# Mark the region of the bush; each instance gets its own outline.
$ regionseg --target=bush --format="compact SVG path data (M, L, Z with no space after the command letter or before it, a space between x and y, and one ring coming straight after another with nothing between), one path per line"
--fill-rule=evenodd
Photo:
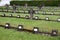
M27 2L28 6L38 6L42 4L44 4L46 6L58 6L60 3L59 1L12 1L11 0L10 5L14 5L13 4L24 6Z

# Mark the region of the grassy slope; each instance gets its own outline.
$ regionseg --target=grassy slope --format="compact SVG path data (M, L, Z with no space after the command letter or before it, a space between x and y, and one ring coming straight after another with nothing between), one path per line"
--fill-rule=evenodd
M7 18L0 17L0 24L10 23L12 26L17 27L18 24L20 24L24 25L24 28L29 29L33 29L33 27L39 27L41 31L49 31L49 32L53 29L55 29L60 30L59 26L60 28L60 22L54 22L50 21L38 20L39 21L35 20L31 20L23 19L19 18L21 19L15 18L9 18L5 17ZM53 19L57 20L56 19L60 17L60 16L48 16L49 18ZM38 16L44 18L47 16L45 15L46 16L41 15ZM25 16L26 14L20 14L21 16ZM13 14L16 16L18 14ZM7 15L9 15L8 13ZM28 15L29 14L27 14L27 15Z
M46 32L51 32L52 29L57 29L59 32L60 33L59 29L60 30L59 26L60 27L60 22L44 21L43 20L38 20L37 22L36 20L26 20L26 19L22 19L20 18L19 20L18 18L8 18L6 17L6 18L0 17L0 24L4 24L5 25L5 23L10 23L13 26L17 27L18 24L21 24L24 25L24 28L32 30L34 26L35 27L36 26L36 27L39 27L40 31L46 31ZM0 28L0 40L6 40L7 39L7 40L60 40L60 36L57 37L52 37L50 36L49 35L47 36L48 35L32 34L32 33L28 33L28 32L19 32L15 30L11 30L9 29L9 30L3 28ZM48 16L51 17L52 19L54 19L54 20L60 17L60 16ZM46 17L46 15L44 16L43 15L38 15L39 17L45 18ZM21 16L25 16L26 14L19 14L19 15L21 15ZM18 15L18 14L14 14L14 16ZM6 13L8 16L10 13L8 13L8 14ZM0 14L2 14L2 12ZM28 14L27 14L28 15Z
M9 30L11 29L7 30L9 29L0 28L0 40L60 40L60 37L59 36L55 37L48 36L46 35L34 34L26 32L20 32L13 30Z

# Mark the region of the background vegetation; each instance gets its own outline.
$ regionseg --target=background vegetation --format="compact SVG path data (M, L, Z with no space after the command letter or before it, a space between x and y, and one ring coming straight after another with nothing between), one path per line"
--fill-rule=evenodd
M23 4L24 6L27 2L28 6L38 6L42 4L46 6L59 6L60 2L60 1L11 1L10 4L13 5L14 4L23 6Z

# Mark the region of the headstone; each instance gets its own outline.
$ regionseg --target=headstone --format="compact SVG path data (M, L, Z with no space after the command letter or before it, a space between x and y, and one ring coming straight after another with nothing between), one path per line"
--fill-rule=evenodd
M34 27L33 29L33 33L39 33L39 28L38 27Z
M23 30L23 25L18 25L18 30L21 31Z
M6 23L5 26L5 28L9 29L10 28L10 24L8 23Z
M27 19L29 19L29 16L27 15L24 17Z
M3 17L5 17L5 14L2 14Z
M52 15L54 15L53 11L51 14Z
M17 15L17 18L20 18L20 15Z
M38 11L35 11L36 14L38 14Z
M43 15L45 15L47 13L43 11Z
M46 17L45 20L49 20L49 17Z
M52 30L51 36L58 36L58 31L56 30Z
M40 18L37 16L35 16L35 19L38 20Z
M60 18L58 20L60 23Z
M12 17L14 15L11 14L8 16Z

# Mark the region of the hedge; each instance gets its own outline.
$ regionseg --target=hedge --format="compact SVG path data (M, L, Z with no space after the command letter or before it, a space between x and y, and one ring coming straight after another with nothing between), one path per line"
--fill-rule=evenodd
M16 4L14 5L19 5L24 6L27 2L28 6L40 6L38 5L44 4L46 6L58 6L60 3L60 1L12 1L11 0L10 5Z

